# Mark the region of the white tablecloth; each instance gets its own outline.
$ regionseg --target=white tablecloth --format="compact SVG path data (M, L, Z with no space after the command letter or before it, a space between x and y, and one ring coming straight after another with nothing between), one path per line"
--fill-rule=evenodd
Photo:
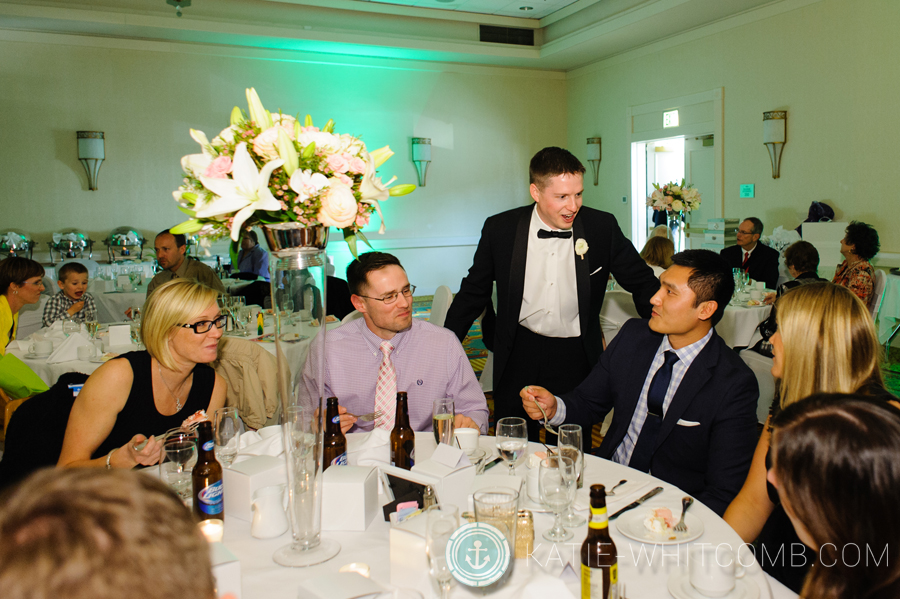
M763 305L749 307L727 305L722 319L715 327L716 331L729 347L747 347L759 323L767 318L771 310L770 306ZM628 319L639 317L634 305L632 296L629 292L621 290L614 290L606 293L600 315L602 327L607 344L614 338L620 328Z
M891 333L900 323L900 276L888 274L886 278L886 283L883 298L878 317L878 335L880 343L885 344Z
M125 319L125 314L128 309L135 306L142 307L146 298L146 284L137 286L132 292L114 292L91 291L91 295L94 297L98 312L98 319L100 323L111 323L120 322Z
M389 526L379 514L364 533L346 532L327 532L322 535L341 544L341 552L329 561L313 567L293 569L276 565L272 559L273 552L291 541L290 531L275 539L261 540L250 536L250 523L231 517L226 517L224 545L238 557L241 567L243 599L296 599L301 580L336 573L341 566L353 562L361 562L371 566L371 579L386 587L392 587ZM687 572L687 545L658 546L632 541L621 535L613 521L610 528L619 556L619 581L626 586L628 599L657 599L670 596L666 588L667 579L675 572ZM499 598L520 596L522 589L535 574L545 573L557 577L567 562L574 561L578 573L580 545L586 536L587 525L577 528L571 541L563 544L552 544L542 539L541 534L552 525L552 514L535 513L535 553L532 560L515 560L513 575L505 586L490 595ZM645 481L645 485L611 505L612 510L631 502L659 484L665 490L646 505L669 506L675 514L680 514L682 491L647 474L592 456L587 456L584 487L578 494L587 496L590 484L603 483L611 486L623 478L632 481ZM725 522L702 504L695 502L690 511L704 522L705 531L694 543L728 544L737 549L741 543L740 538ZM797 596L764 573L753 563L748 576L760 589L760 599L785 599ZM417 457L424 460L434 449L432 432L416 434ZM450 594L451 598L483 596L455 583ZM420 590L426 599L433 596L427 586L427 573L422 571ZM496 455L493 438L481 437L481 446ZM577 579L567 586L573 597L580 597L580 585ZM501 464L489 471L489 476L505 476L506 466ZM541 449L540 445L531 444L530 451ZM523 476L527 467L518 466ZM751 558L742 558L747 565Z

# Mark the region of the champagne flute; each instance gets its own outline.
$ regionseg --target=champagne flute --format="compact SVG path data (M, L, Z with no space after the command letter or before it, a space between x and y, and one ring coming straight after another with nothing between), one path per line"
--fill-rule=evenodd
M216 457L227 468L231 466L238 452L241 427L236 407L224 407L214 411L213 415L215 448Z
M433 430L436 443L444 443L449 445L453 444L455 413L455 403L453 399L446 398L444 399L436 399L433 403Z
M452 505L444 504L429 507L426 511L426 554L428 558L430 567L430 574L439 584L441 591L441 599L446 599L449 595L452 579L452 575L447 565L446 550L450 537L459 526L458 508Z
M576 486L576 480L575 465L571 458L560 456L550 456L541 462L539 472L539 484L541 500L554 514L555 518L553 527L543 533L543 538L552 542L563 542L570 539L574 536L572 532L567 530L562 526L561 515L574 501Z
M582 426L575 424L566 424L560 426L558 430L558 444L559 454L573 460L576 476L576 488L580 488L583 483L584 457L582 447ZM561 517L563 525L567 528L575 528L584 524L586 519L577 515L570 505Z
M526 422L523 418L515 417L509 417L498 420L496 428L496 441L500 456L508 465L510 475L515 475L515 463L525 452L528 442L527 427Z
M193 467L197 460L196 433L189 431L183 431L179 429L173 429L163 436L162 450L159 465L160 479L171 487L185 503L192 496L192 479L191 475Z
M96 320L91 320L89 321L85 321L85 325L89 334L90 338L92 341L96 339L96 336L99 329L99 322Z

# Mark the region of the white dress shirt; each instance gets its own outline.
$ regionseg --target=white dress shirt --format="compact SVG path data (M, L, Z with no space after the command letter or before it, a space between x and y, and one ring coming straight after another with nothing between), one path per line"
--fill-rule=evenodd
M574 235L567 239L558 238L538 239L537 232L541 229L549 231L557 230L546 225L540 218L535 203L528 234L526 268L522 303L518 322L535 333L548 337L565 338L580 336L580 327L574 251Z

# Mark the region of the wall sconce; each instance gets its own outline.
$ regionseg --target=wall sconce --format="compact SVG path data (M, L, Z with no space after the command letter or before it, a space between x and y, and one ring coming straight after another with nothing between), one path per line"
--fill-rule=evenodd
M587 158L591 165L594 177L594 185L597 186L599 179L599 165L601 161L601 137L592 137L587 139Z
M428 166L431 160L431 138L412 138L412 159L415 165L418 175L418 185L423 188L426 184L426 178Z
M774 180L780 177L780 166L781 156L786 138L786 111L772 111L768 112L764 112L764 131L763 135L765 144L769 153L772 166L772 176Z
M104 145L104 133L91 131L77 131L77 137L78 159L81 161L87 174L90 190L98 190L97 181L101 164L105 158Z

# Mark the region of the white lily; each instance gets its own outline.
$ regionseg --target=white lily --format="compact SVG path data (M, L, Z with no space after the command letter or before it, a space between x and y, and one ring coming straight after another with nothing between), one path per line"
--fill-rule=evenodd
M215 151L204 132L190 128L190 136L201 146L203 154L209 155L210 157L214 158L218 156L218 152Z
M273 125L271 115L263 107L255 88L249 88L245 90L249 108L250 118L263 130L270 129Z
M213 158L205 152L201 154L193 154L184 156L181 161L181 165L184 172L191 174L194 178L200 178L211 163Z
M246 143L242 141L234 150L232 178L208 178L201 176L200 180L215 196L209 201L197 207L196 216L200 218L210 217L235 212L231 229L231 239L237 242L243 224L257 210L281 210L281 205L269 190L269 182L272 172L284 163L281 159L270 161L259 172L247 150Z

